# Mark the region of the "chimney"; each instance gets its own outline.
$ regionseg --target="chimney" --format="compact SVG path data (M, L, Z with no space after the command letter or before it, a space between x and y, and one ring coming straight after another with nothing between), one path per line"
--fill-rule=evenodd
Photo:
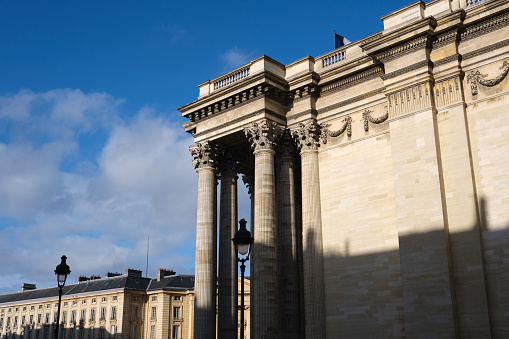
M93 280L101 279L101 277L100 276L92 275L90 277L91 282Z
M78 279L78 283L85 282L90 280L91 279L85 276L79 276Z
M35 290L36 288L36 284L23 283L22 286L22 291Z
M172 270L168 270L160 268L159 268L157 277L157 281L159 281L165 277L167 276L171 276L177 274Z
M105 274L105 278L114 277L122 275L122 274L114 272L108 272L106 273Z
M138 277L142 277L142 272L143 271L139 270L129 268L125 270L125 274L129 276Z

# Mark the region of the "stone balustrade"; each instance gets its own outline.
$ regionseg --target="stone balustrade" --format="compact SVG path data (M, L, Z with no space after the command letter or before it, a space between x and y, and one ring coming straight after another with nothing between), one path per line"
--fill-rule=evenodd
M250 72L250 65L248 65L229 73L226 75L221 77L213 82L213 89L214 91L239 81L249 76Z
M324 68L334 65L346 59L346 48L341 48L340 50L336 50L331 53L327 54L323 57L321 59L321 67Z

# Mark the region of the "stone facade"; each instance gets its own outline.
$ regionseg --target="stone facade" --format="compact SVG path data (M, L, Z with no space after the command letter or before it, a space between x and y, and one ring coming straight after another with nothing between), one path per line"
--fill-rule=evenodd
M392 337L474 338L509 338L509 258L509 124L509 0L432 0L426 3L418 1L382 17L385 29L319 57L305 57L285 66L264 55L218 78L201 83L198 100L179 108L188 121L182 126L194 136L196 144L208 143L221 152L236 154L236 172L249 178L252 203L252 230L255 239L251 268L252 338L386 338ZM207 204L207 215L214 215L218 206L211 195L205 203L201 197L218 183L215 176L205 189L200 171L198 234L202 226L202 207ZM205 266L196 265L196 278L204 272L216 272L216 251L209 250ZM214 219L207 239L197 238L197 248L211 242L216 247ZM212 321L199 321L194 326L213 335ZM202 309L203 317L211 317L215 304ZM213 294L210 281L202 294ZM290 327L298 333L287 334Z

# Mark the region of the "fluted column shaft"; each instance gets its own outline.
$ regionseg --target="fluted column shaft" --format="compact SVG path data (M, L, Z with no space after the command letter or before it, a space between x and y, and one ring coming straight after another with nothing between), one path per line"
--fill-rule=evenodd
M254 244L251 252L255 272L251 272L251 291L256 309L256 317L255 322L257 338L278 338L277 330L278 326L277 266L276 257L276 220L275 191L274 148L284 129L272 122L264 121L259 124L254 123L252 127L245 129L246 136L250 139L254 151L255 163L255 211Z
M324 283L323 260L322 228L321 219L320 187L319 176L318 149L320 138L320 127L313 121L306 125L301 124L298 130L294 133L301 151L302 209L303 257L303 264L305 324L306 339L321 339L326 337L325 310L325 296Z
M256 330L257 328L256 323L257 319L256 314L256 307L253 295L253 273L255 269L253 257L251 255L251 260L249 260L250 270L251 274L250 281L250 313L249 311L250 319L250 338L257 338L257 334ZM243 175L243 183L247 186L250 197L251 208L250 211L251 212L250 217L251 233L254 237L254 219L255 202L254 189L254 175Z
M238 326L238 280L237 257L232 240L236 231L237 219L237 176L235 171L233 162L230 161L221 166L221 180L219 230L219 250L218 283L218 338L237 338Z
M277 252L278 271L279 323L279 338L283 338L296 339L301 337L300 324L300 281L298 251L298 235L296 227L296 203L295 180L295 156L294 145L288 132L283 138L277 151L276 164L277 183L276 188L277 212L277 239L278 243Z
M217 234L217 184L213 150L208 144L199 144L191 148L191 152L195 157L193 163L198 173L198 189L196 247L195 282L194 329L195 338L208 339L216 339L216 296Z

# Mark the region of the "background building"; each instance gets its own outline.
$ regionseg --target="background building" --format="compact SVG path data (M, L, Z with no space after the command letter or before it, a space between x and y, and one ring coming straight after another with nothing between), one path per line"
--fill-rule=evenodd
M382 17L385 29L318 57L306 56L286 66L264 55L218 78L199 83L199 99L180 108L182 115L190 120L182 125L197 142L191 148L198 177L195 325L196 338L215 338L216 275L219 271L218 330L222 338L235 338L235 303L231 301L237 278L232 262L233 253L231 240L237 224L237 175L242 173L251 195L254 242L251 264L251 337L256 338L394 338L398 337L469 338L509 337L508 253L509 249L509 128L506 122L509 117L509 1L433 0L425 3L420 0ZM217 173L220 177L220 199L216 193Z

